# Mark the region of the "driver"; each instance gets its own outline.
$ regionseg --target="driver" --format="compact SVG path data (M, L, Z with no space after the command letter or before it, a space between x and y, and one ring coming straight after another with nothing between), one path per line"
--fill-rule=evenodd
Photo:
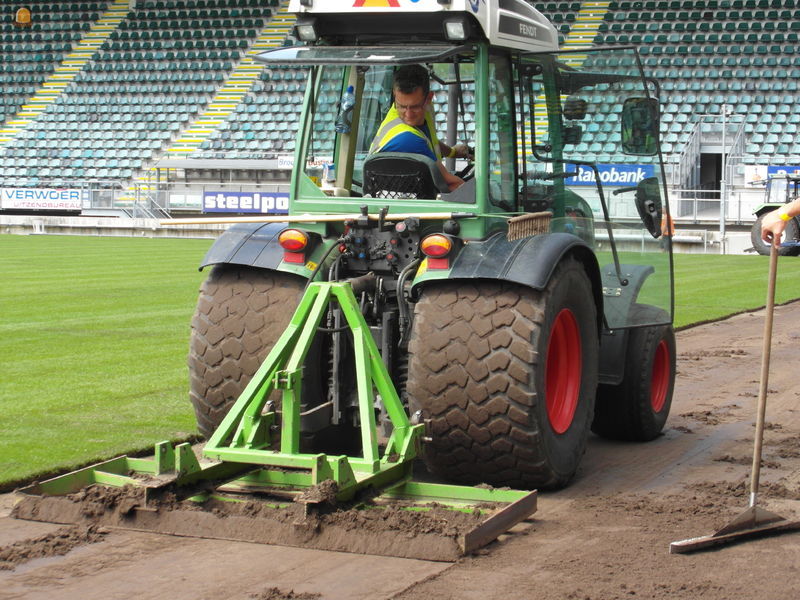
M451 147L439 140L436 134L432 106L433 93L430 89L430 82L428 70L420 65L405 65L398 68L393 75L393 92L394 102L380 126L370 149L370 153L383 152L396 152L420 154L435 160L451 192L465 182L459 177L448 172L441 160L442 157L453 158L469 158L469 149L465 144L460 143Z

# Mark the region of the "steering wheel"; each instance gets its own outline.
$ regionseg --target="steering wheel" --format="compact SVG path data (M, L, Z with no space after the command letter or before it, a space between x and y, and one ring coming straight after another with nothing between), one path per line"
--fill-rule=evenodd
M475 164L473 160L468 160L467 165L461 170L453 173L458 177L465 181L467 181L475 176Z
M474 150L467 145L467 156L464 158L467 162L466 166L461 169L461 170L454 172L454 175L460 178L465 181L472 179L475 175L474 168L475 170L474 159Z

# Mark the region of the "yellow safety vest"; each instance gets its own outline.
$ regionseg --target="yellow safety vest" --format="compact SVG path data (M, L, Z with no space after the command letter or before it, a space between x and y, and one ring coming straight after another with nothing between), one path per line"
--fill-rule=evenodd
M431 138L428 138L422 131L415 127L406 124L400 117L395 105L393 103L386 116L381 124L370 148L370 154L378 152L391 140L399 134L409 132L425 140L437 160L441 159L439 144L434 125L434 118L431 111L426 111L425 115L425 119Z

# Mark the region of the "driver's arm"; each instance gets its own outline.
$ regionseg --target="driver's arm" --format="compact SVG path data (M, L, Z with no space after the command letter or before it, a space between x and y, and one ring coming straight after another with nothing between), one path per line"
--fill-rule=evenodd
M451 147L439 140L439 148L442 158L469 158L469 147L463 143L458 143Z
M462 179L457 176L452 174L447 170L442 162L438 160L437 164L440 171L451 192L453 191L464 183Z

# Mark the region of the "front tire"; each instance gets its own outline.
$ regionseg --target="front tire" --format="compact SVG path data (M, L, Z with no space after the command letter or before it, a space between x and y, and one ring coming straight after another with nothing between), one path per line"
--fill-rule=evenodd
M527 488L557 488L566 485L573 477L584 452L594 408L598 362L598 330L591 283L581 263L568 257L556 268L545 290L537 291L511 283L494 281L446 282L426 290L416 307L413 333L410 339L408 392L410 411L422 410L432 441L425 447L424 458L429 469L445 478L472 485L480 483Z
M595 419L591 429L599 435L611 439L637 441L651 441L660 435L670 411L674 386L676 363L676 348L674 331L672 325L658 325L630 329L625 359L623 382L618 385L600 385L598 389Z
M764 216L770 213L764 213L757 218L751 229L751 243L758 254L766 256L770 256L770 245L764 242L761 236L761 227ZM792 218L786 222L786 225L782 239L784 241L797 241L800 237L800 228L796 219ZM778 252L779 256L796 256L800 252L800 248L794 247L779 247Z

